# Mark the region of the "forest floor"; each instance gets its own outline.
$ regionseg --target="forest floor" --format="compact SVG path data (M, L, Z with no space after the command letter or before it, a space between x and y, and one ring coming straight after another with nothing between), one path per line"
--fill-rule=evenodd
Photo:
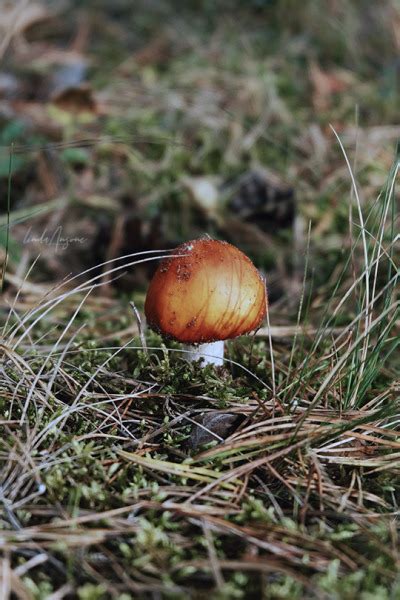
M10 4L0 14L0 253L2 264L0 363L0 598L101 600L215 598L394 600L400 598L399 556L400 418L399 202L395 187L398 172L400 7L396 0L377 3L336 1L296 3L290 0L213 3L137 2L96 0ZM144 326L143 307L147 285L158 261L179 243L205 234L234 243L247 253L265 276L270 300L268 319L257 333L227 342L223 368L186 362L180 343L167 342Z

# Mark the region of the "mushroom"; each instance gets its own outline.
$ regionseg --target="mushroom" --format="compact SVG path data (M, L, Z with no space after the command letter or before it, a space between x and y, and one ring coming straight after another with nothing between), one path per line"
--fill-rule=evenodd
M149 326L163 336L189 345L187 357L191 361L200 360L205 364L223 365L224 341L248 333L259 326L267 311L267 297L265 284L259 273L249 258L238 249L229 243L208 238L202 238L184 243L173 251L173 256L163 259L155 273L148 290L145 303L145 314Z

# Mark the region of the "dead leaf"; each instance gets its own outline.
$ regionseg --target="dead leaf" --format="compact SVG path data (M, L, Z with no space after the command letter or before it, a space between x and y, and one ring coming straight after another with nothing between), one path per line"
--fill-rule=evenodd
M319 111L325 111L331 106L332 98L333 96L346 90L352 82L352 78L349 72L341 70L337 70L330 72L323 71L316 62L311 62L309 69L309 75L313 90L312 101L315 109Z
M214 441L220 442L227 438L239 425L243 419L243 415L228 413L219 413L208 413L198 419L198 424L194 426L190 435L188 442L188 446L191 450L195 450L204 445Z
M97 114L97 103L94 97L93 91L89 84L84 83L74 87L67 87L60 92L53 95L52 102L56 107L64 111L75 114L84 113L88 113Z
M137 65L144 66L155 64L161 64L165 62L170 58L171 50L171 45L167 37L162 35L159 35L153 39L144 47L136 52L133 56L134 61Z

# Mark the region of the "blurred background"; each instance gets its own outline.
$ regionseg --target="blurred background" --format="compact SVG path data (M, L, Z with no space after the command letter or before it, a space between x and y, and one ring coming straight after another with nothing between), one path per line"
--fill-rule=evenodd
M277 0L179 2L158 0L18 1L1 1L0 17L0 254L3 266L7 255L8 286L18 285L27 276L36 285L48 285L100 263L133 252L171 248L183 241L206 234L230 241L249 254L267 277L272 302L289 297L300 287L306 251L311 255L315 287L334 285L336 269L343 261L343 252L351 247L349 208L354 203L349 172L333 128L341 139L359 185L362 204L374 203L389 173L399 135L400 9L399 1ZM155 265L151 263L128 271L103 289L110 295L131 294L144 289Z

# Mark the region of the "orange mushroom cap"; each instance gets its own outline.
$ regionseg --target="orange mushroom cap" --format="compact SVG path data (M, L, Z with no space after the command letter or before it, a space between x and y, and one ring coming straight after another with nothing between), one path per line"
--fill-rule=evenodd
M162 260L149 286L145 303L145 313L149 326L166 337L191 344L212 342L233 338L253 330L259 326L266 313L267 301L266 287L259 273L249 258L238 249L227 242L209 239L199 239L182 244L173 251L174 256Z

